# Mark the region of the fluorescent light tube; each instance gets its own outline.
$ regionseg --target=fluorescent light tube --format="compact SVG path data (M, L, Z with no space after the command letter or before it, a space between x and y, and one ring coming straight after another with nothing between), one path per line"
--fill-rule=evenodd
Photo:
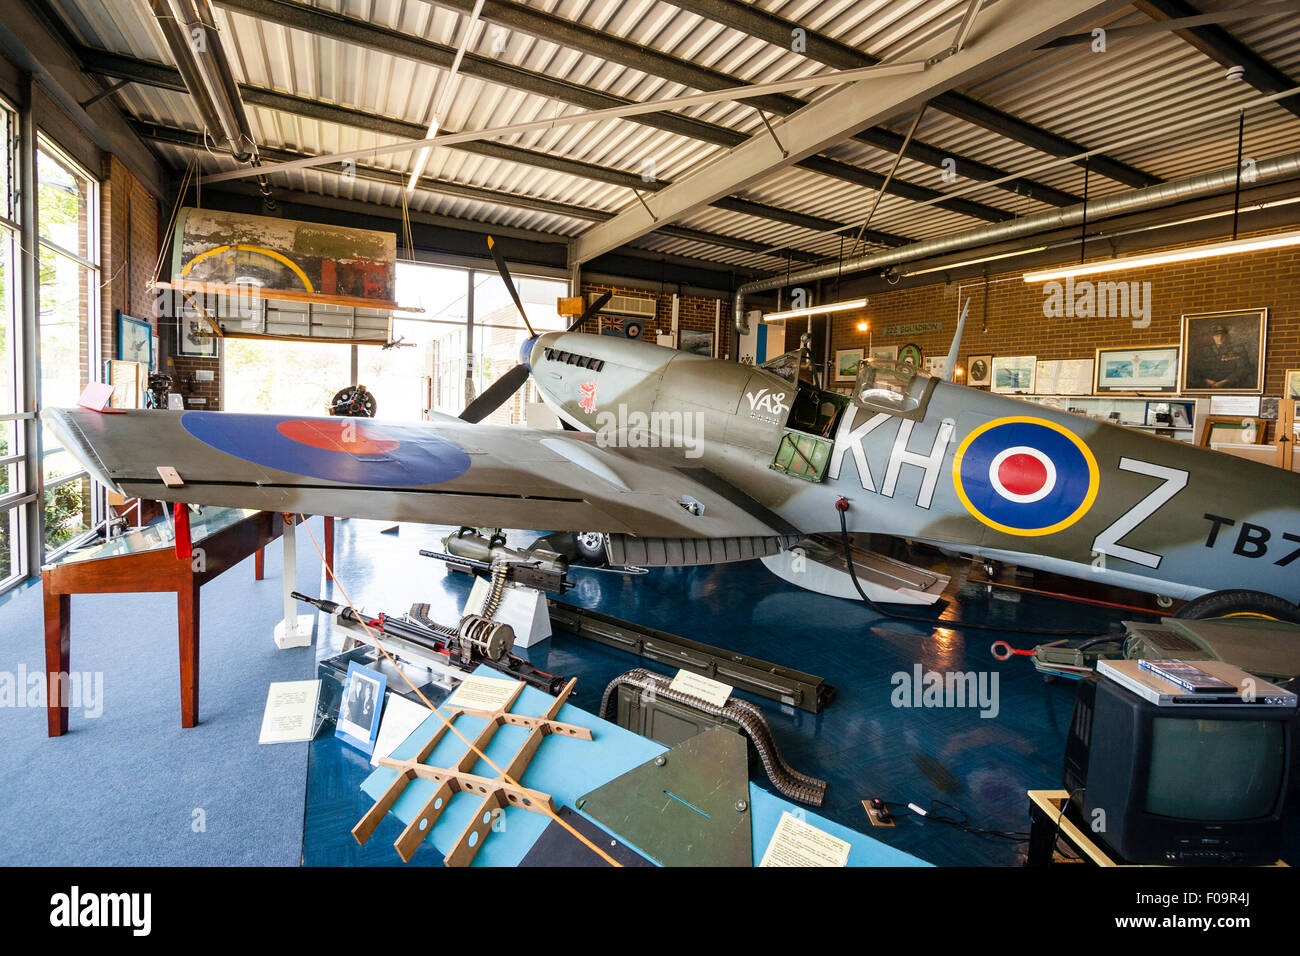
M856 309L865 308L868 302L868 298L862 298L797 309L771 313L764 315L764 321L769 322L822 314L846 311Z
M1023 281L1030 283L1168 264L1186 261L1300 245L1300 230L1169 250L1029 273L1023 274Z

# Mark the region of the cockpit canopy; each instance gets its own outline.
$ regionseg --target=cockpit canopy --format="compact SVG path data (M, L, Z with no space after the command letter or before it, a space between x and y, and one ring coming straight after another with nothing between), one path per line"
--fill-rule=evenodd
M859 406L875 412L882 412L919 420L924 416L925 409L937 381L927 373L907 363L882 360L872 360L861 362L852 395L852 401Z

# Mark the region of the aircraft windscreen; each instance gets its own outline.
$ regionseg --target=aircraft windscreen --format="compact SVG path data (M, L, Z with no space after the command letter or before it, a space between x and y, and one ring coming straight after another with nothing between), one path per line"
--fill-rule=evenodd
M854 390L854 398L860 405L898 413L913 411L922 407L923 400L928 397L928 386L931 380L928 374L907 363L883 361L862 362Z

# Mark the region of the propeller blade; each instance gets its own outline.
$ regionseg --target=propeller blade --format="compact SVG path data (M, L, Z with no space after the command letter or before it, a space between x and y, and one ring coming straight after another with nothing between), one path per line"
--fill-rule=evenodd
M523 304L514 284L507 265L493 238L489 236L487 240L488 246L500 274L511 297L521 316L530 336L536 335L525 313Z
M513 367L492 384L460 413L459 418L469 423L478 423L510 399L513 394L527 381L529 373L528 366L520 364Z
M612 297L612 292L606 291L599 296L597 300L590 305L568 328L566 331L571 332L577 331L588 319L599 312L608 302Z

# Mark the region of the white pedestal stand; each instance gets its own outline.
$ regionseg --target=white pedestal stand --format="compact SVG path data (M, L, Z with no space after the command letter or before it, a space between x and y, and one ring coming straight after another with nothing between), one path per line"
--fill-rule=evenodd
M285 527L282 535L284 554L283 581L284 619L275 626L274 639L276 646L281 649L309 646L312 642L312 631L315 615L297 615L298 603L290 594L296 589L296 520L284 517Z
M514 647L530 647L550 637L553 633L545 596L535 588L519 586L507 586L504 590L496 613L493 619L510 625L515 634ZM479 577L475 581L462 614L480 614L488 596L490 584L487 579Z

